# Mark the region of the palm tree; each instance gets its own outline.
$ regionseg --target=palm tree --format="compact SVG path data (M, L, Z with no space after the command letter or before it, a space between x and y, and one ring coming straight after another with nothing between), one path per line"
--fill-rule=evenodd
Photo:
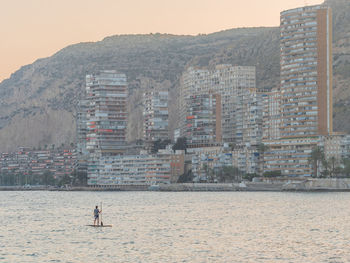
M210 168L208 168L207 173L207 181L211 183L214 183L216 179L216 175L214 169Z
M335 167L336 163L336 159L333 155L330 159L331 167L331 174L330 172L331 177L335 177L336 171L336 165Z
M320 147L319 146L315 146L312 150L312 151L308 160L309 160L309 164L310 163L313 165L314 177L318 177L319 164L325 159L324 154L324 153Z
M233 152L234 148L235 150L236 144L235 143L230 143L229 146Z
M330 165L329 160L324 159L323 161L322 159L322 165L323 169L322 174L323 176L328 177L330 173L329 168Z
M264 171L264 157L265 151L266 153L269 149L269 146L266 145L262 143L261 143L257 146L257 150L259 154L259 166L261 169L260 175L263 175Z
M344 175L348 177L350 176L350 159L343 159L343 168L344 166L343 171Z
M223 166L219 171L219 181L225 183L239 181L239 183L242 179L242 173L239 169L239 168L232 166Z
M208 164L205 163L203 166L202 170L205 172L205 178L206 182L210 182L209 177L209 169L210 169L208 165Z

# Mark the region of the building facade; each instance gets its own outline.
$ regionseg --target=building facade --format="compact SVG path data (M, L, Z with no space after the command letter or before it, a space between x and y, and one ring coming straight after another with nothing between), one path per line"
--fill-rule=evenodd
M313 173L313 168L311 163L309 159L311 155L312 149L320 144L320 136L313 136L308 138L296 138L275 140L269 141L265 141L265 144L268 148L264 154L264 160L262 169L266 172L281 172L282 175L295 177L298 176L311 176Z
M83 98L79 100L76 111L76 142L77 160L77 164L76 168L78 173L82 173L86 174L87 172L87 166L89 154L86 143L87 141L87 104L88 102L84 94Z
M187 143L188 147L204 147L213 146L222 143L221 120L221 96L217 94L201 94L199 95L193 95L189 96L186 100L186 121L185 134L184 134L187 139Z
M350 135L343 133L334 133L331 135L323 136L322 139L321 145L320 145L323 149L325 156L325 160L329 160L334 158L339 165L345 159L349 159L350 157Z
M262 133L262 140L275 140L281 137L280 133L281 117L281 94L279 89L274 88L270 91L264 92L261 93L262 101L262 112L263 116Z
M234 118L236 123L235 134L235 144L241 146L248 146L246 147L256 146L260 144L262 140L263 131L262 128L263 122L262 99L261 95L256 88L251 88L249 89L242 89L238 94L238 99L236 105L240 105L239 110L234 113L237 118Z
M280 41L281 54L280 59L280 70L281 76L279 100L280 106L280 139L268 130L264 130L264 144L269 148L264 154L264 172L280 171L282 175L291 176L310 176L314 174L314 168L310 161L311 153L315 147L324 145L323 138L333 134L332 105L332 18L331 9L323 4L292 9L281 12ZM268 115L273 116L273 109Z
M60 179L66 176L72 176L73 173L76 166L77 155L75 149L55 149L35 150L24 147L20 147L17 152L1 153L0 156L0 175L23 176L26 178L27 183L30 183L33 176L42 176L46 173L50 174L56 179Z
M280 38L281 54L280 66L281 78L281 137L286 138L291 138L315 136L320 135L327 135L332 133L332 20L332 16L330 7L322 5L314 5L293 9L281 12Z
M172 178L173 177L178 178L179 174L183 172L183 159L184 153L180 152L174 153L171 151L165 150L161 150L156 154L150 154L146 152L141 152L141 154L135 155L103 156L98 160L99 174L91 174L88 179L88 184L92 186L135 185L156 185L162 183L170 183Z
M153 142L159 140L165 140L169 139L169 128L168 121L169 117L168 106L168 91L163 91L151 90L143 94L143 103L144 107L143 114L143 137L146 142Z
M88 75L86 76L87 122L87 127L86 144L87 150L91 153L96 153L104 155L113 155L122 154L125 149L126 141L127 117L127 97L128 95L127 82L125 74L119 74L115 71L111 70L109 71L102 71L96 75Z
M180 114L180 118L181 136L185 136L186 124L186 114L188 110L186 102L190 96L209 94L209 93L221 95L221 108L222 120L221 124L222 138L222 142L241 144L248 143L255 143L255 134L259 134L259 127L262 117L257 117L256 113L261 114L261 111L255 109L257 106L255 72L255 67L224 65L218 65L213 69L203 69L189 68L183 73L180 91L180 100L179 104ZM250 135L254 142L248 142ZM244 131L247 131L246 136L244 136Z
M103 71L97 74L86 76L86 149L88 152L87 165L88 183L91 182L91 178L96 179L100 174L100 159L106 157L120 155L126 151L127 147L126 137L127 127L127 99L128 95L127 80L125 74L120 74L113 70Z
M242 147L237 147L233 150L229 147L206 147L189 149L188 151L192 156L192 172L194 177L194 181L207 181L210 176L210 173L217 173L221 168L228 167L232 167L237 168L241 177L245 174L257 174L259 170L259 154L256 147L252 147L240 146Z

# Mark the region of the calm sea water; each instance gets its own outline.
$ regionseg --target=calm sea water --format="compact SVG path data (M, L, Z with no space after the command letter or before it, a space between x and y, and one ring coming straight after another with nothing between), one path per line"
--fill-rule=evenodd
M350 262L350 193L278 193L244 192L215 193L211 192L192 193L136 192L0 192L0 209L1 215L0 238L0 262ZM93 223L93 207L103 201L103 224L113 224L113 228L92 228L84 225Z

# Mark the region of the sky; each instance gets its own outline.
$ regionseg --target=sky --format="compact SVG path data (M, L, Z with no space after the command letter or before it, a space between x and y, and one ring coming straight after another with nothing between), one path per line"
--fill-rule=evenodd
M8 77L22 66L33 63L37 59L50 56L66 46L82 42L100 41L107 36L122 34L134 34L167 33L181 35L188 35L207 34L233 28L246 27L273 26L279 26L279 13L284 10L307 5L321 4L324 0L0 0L0 81Z

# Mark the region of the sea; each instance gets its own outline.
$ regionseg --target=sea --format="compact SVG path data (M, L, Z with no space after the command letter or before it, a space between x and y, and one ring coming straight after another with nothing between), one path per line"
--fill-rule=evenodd
M0 196L0 262L231 262L350 262L350 193L321 192L317 193L271 192L64 192L42 191L1 191ZM101 206L102 202L102 220L104 224L113 224L111 228L94 228L86 225L93 224L93 210L95 205Z

